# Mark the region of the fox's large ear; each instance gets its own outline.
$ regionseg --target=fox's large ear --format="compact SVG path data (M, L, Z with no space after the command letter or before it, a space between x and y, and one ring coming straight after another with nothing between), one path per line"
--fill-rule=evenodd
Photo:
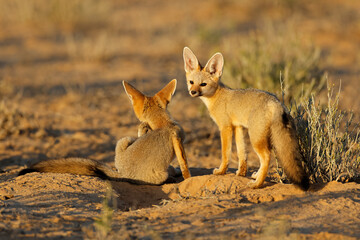
M168 83L165 87L158 92L155 96L158 97L158 101L159 99L163 106L164 107L168 106L167 105L170 101L172 97L175 92L177 83L177 81L178 80L174 79L172 81Z
M200 70L200 65L196 57L192 51L187 47L184 47L183 51L184 67L186 73L192 72L192 71L196 70Z
M216 53L211 57L204 68L206 71L213 75L217 78L220 78L222 74L224 63L224 59L222 54L220 53Z
M126 93L130 100L133 105L135 105L136 102L143 102L145 98L144 94L142 93L130 84L125 81L123 81L123 85Z

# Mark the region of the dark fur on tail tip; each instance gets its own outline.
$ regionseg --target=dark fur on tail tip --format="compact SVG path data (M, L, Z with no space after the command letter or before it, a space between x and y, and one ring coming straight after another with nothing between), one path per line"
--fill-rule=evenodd
M107 173L105 173L101 170L97 168L95 168L94 170L93 168L94 174L94 176L101 178L99 179L107 180L111 180L111 179L110 177L105 174Z
M303 177L300 184L299 185L299 186L302 190L307 191L309 189L310 185L309 178L307 177Z
M35 172L39 172L35 169L28 168L21 170L18 174L18 176L24 175L30 173Z
M285 112L283 112L282 117L282 121L285 127L289 128L290 121L289 117L291 117Z

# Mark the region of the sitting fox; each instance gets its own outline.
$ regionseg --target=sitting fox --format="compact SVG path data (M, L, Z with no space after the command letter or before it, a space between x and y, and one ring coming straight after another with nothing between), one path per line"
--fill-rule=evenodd
M117 172L107 165L95 160L79 158L69 158L48 160L39 162L20 172L19 176L31 172L40 172L69 173L83 175L96 176L105 179L120 181L124 181L137 184L162 184L168 179L169 175L175 175L175 170L170 164L176 154L184 179L189 178L190 174L183 145L185 135L183 130L180 125L173 121L166 108L176 88L176 79L174 79L155 95L151 97L146 96L124 80L123 85L126 93L132 103L135 114L141 123L138 129L138 138L128 137L120 139L117 143L115 153L115 165Z
M241 176L245 176L247 172L247 165L243 129L247 128L252 146L260 160L260 168L252 177L256 179L247 185L252 188L257 188L261 187L267 175L271 153L271 148L273 147L284 168L286 174L290 180L306 191L309 187L309 180L302 166L301 160L302 156L299 151L299 147L294 122L283 104L272 94L264 91L253 89L245 89L233 90L225 87L220 84L224 62L223 56L220 52L213 55L204 67L202 67L194 54L189 48L185 47L183 51L184 66L186 74L187 84L190 96L195 97L199 97L205 104L209 111L211 117L219 127L220 131L222 155L222 162L219 168L214 170L213 174L225 174L227 170L231 152L233 133L235 136L239 164L236 175Z

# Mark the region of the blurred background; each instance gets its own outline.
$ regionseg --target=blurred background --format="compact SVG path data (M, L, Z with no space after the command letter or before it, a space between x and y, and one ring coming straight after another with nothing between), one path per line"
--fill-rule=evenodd
M179 78L180 82L184 78L181 54L184 46L189 46L204 63L216 51L223 52L226 62L224 82L233 87L255 87L279 93L279 81L281 73L290 95L315 91L321 88L323 75L327 71L330 80L336 82L343 78L345 86L349 78L358 78L359 68L360 22L359 3L353 0L307 1L285 0L267 0L253 1L249 0L205 1L141 1L51 0L47 1L31 0L26 1L18 0L9 1L0 0L0 54L1 80L33 87L44 84L59 84L74 83L80 81L110 83L122 80L139 80L153 83L154 79L165 82L171 78Z
M115 141L122 136L135 134L137 121L122 88L121 80L126 80L148 94L153 94L173 78L178 78L178 89L170 108L171 115L187 130L188 151L191 158L207 157L211 147L219 159L219 144L214 146L213 141L218 141L217 127L211 122L203 105L198 99L191 99L187 94L183 67L182 52L184 46L190 47L203 65L217 51L222 52L226 61L222 82L233 88L253 87L273 92L281 97L280 78L284 83L286 103L314 94L321 100L327 80L337 88L341 85L340 108L354 111L357 120L360 112L359 96L360 50L360 2L355 0L257 0L197 0L167 1L123 0L119 1L73 0L0 0L0 138L2 142L0 152L1 164L5 166L20 165L36 159L77 155L112 161ZM197 139L205 139L200 147L196 145Z

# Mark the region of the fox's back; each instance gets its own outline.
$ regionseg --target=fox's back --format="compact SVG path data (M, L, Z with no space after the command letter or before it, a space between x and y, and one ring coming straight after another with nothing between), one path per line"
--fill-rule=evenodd
M230 124L235 126L239 125L247 127L253 123L261 120L270 121L274 112L281 111L284 109L280 101L273 94L263 91L255 89L242 89L236 90L225 88L221 88L216 97L212 99L205 99L204 102L209 101L209 103L207 103L210 114L218 125L226 125Z
M174 157L174 152L171 139L172 129L168 128L162 128L152 131L151 131L144 135L139 138L133 143L124 151L120 153L118 151L116 154L116 160L119 164L120 168L118 168L119 173L124 177L136 179L144 178L145 174L154 175L154 172L161 171L166 171L170 163Z

